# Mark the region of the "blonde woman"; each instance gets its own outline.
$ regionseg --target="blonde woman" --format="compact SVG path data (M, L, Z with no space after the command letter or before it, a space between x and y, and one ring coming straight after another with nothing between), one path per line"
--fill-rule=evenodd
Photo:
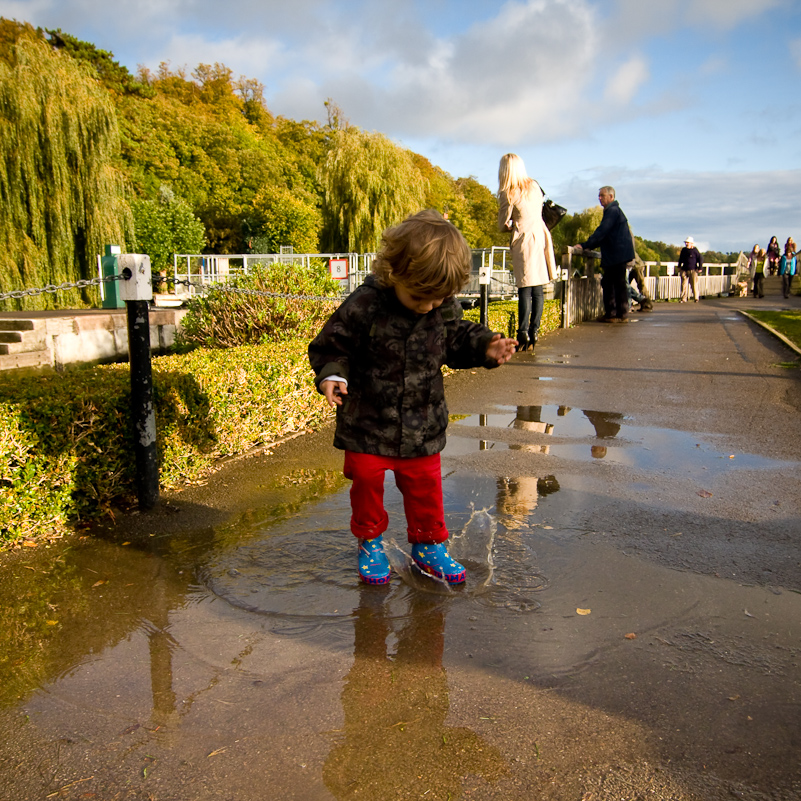
M511 231L511 254L516 287L518 291L518 330L517 334L518 350L525 350L536 345L544 304L543 286L556 278L556 268L551 235L542 218L543 193L538 183L527 176L525 166L521 158L511 153L501 157L499 168L499 213L498 222L500 230Z

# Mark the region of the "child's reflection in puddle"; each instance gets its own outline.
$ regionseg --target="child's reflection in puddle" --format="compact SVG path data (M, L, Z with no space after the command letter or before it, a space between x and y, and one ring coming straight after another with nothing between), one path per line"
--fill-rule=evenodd
M341 739L334 745L323 768L324 783L337 799L363 798L376 799L400 798L455 799L461 797L463 778L469 774L478 775L491 782L507 770L501 753L468 728L445 726L449 708L449 693L446 672L442 665L446 608L441 598L413 590L410 596L408 615L400 619L387 619L385 603L389 588L363 586L355 620L354 662L341 697L345 716ZM394 631L397 635L397 653L393 656L387 653L387 638Z

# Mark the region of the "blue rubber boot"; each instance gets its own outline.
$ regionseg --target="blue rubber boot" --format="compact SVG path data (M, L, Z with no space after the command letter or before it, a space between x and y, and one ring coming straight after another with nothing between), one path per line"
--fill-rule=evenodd
M385 584L391 580L391 574L389 562L383 548L383 539L381 534L373 539L360 539L358 553L358 567L361 580L368 584Z
M452 559L443 543L435 544L414 544L412 548L412 558L421 570L444 580L450 584L458 584L466 581L466 570L464 566Z

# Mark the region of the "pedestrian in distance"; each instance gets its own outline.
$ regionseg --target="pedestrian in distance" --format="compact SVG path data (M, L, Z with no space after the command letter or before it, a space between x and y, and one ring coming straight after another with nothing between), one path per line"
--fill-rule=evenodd
M748 264L753 290L753 298L760 298L764 297L764 273L767 263L766 251L756 244L749 255Z
M793 279L797 271L797 259L795 253L792 249L787 249L780 259L779 273L782 278L782 290L784 298L789 298L792 288Z
M699 301L697 286L697 277L703 265L703 259L699 250L695 247L693 237L689 236L685 241L684 246L679 254L678 267L681 277L681 295L680 302L684 303L688 302L690 289L695 303Z
M449 534L444 519L440 454L445 445L448 418L441 367L446 364L453 368L496 367L508 361L514 353L515 340L463 319L461 306L454 296L469 279L472 252L460 232L436 211L430 209L413 215L383 234L381 248L373 264L373 274L339 306L307 349L318 390L336 410L334 446L345 451L344 475L351 480L351 530L358 540L358 568L361 579L370 585L390 582L391 571L381 538L389 523L383 502L385 471L392 470L403 499L412 558L421 570L453 584L465 582L466 568L451 558L445 544Z
M542 207L544 195L538 183L527 175L523 159L510 152L501 158L498 172L499 186L498 192L499 208L498 223L500 230L511 232L510 248L516 287L518 292L518 313L517 350L524 350L537 344L544 305L544 286L555 279L557 274L551 234L542 217Z
M776 236L772 236L766 250L766 255L768 262L766 273L769 275L773 275L777 273L781 254L779 242Z
M784 249L785 256L789 253L789 255L797 256L796 243L792 237L788 237L785 244Z
M599 191L598 200L604 211L600 225L585 242L573 246L575 250L601 248L601 268L603 272L601 282L605 312L604 321L617 323L628 322L629 302L627 271L630 262L635 259L635 251L632 236L627 219L616 199L614 187L604 186Z

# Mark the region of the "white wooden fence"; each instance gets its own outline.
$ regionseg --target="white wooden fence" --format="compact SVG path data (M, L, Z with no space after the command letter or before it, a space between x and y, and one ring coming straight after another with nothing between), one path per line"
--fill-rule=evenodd
M300 268L321 265L335 274L335 268L347 267L347 277L342 279L343 294L347 294L361 284L371 271L375 253L296 254L288 250L279 254L235 254L219 255L177 254L174 258L174 295L185 298L212 284L226 282L235 276L248 274L257 265L268 265L276 262L296 265ZM570 246L562 256L562 278L546 287L546 297L560 298L562 305L562 326L567 327L599 316L603 311L600 277L594 271L600 257L599 252L575 251ZM507 299L517 297L507 246L472 250L473 262L470 279L461 295L469 297L479 297L479 268L489 266L491 279L488 292L492 299ZM721 296L736 292L738 282L748 278L745 267L747 260L742 253L736 264L706 264L695 284L700 296ZM673 300L681 298L681 282L676 263L645 262L643 268L648 294L655 300Z

